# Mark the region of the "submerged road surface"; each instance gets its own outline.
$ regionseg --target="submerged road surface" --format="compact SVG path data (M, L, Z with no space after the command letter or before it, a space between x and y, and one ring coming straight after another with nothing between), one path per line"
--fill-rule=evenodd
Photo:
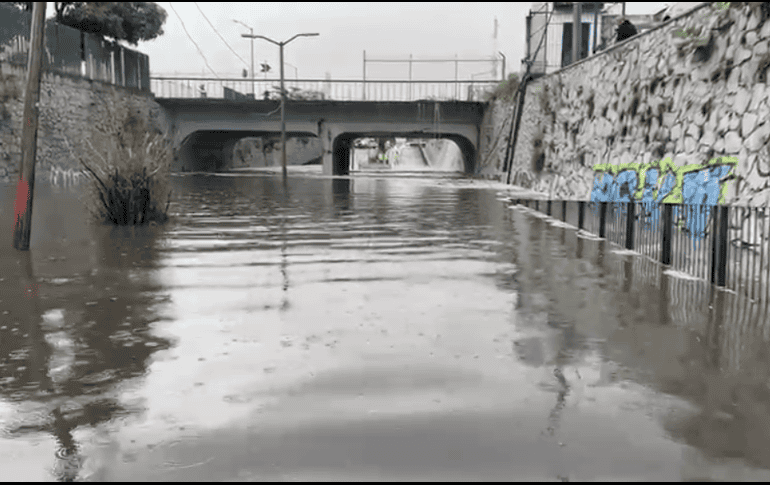
M86 225L77 190L37 185L31 251L23 254L11 248L13 186L0 186L0 476L4 480L529 480L770 480L770 338L765 309L681 275L664 273L659 265L526 211L508 208L497 190L461 179L372 176L334 179L292 172L286 188L276 174L174 177L173 221L164 227L125 229Z

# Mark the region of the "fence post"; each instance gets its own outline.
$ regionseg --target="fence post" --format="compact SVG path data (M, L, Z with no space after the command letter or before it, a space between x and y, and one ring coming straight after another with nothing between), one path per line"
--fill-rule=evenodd
M728 226L729 206L719 206L719 217L715 217L714 224L716 230L718 225L718 232L715 230L715 250L712 256L712 282L719 286L724 287L726 283L727 269Z
M547 202L546 214L549 216L551 216L552 210L552 201L549 199Z
M633 249L634 237L635 215L635 202L632 200L627 203L626 218L626 235L625 248L630 250Z
M584 220L585 202L583 201L579 201L578 204L578 229L582 231L584 224Z
M607 206L607 202L600 202L600 210L599 237L603 238L605 237L606 219Z
M540 201L541 200L537 199L535 201L535 210L539 212L540 212Z
M662 240L661 263L667 265L671 264L672 225L672 208L671 204L663 204L662 230Z
M562 202L562 221L565 222L566 222L566 218L567 202L568 201L564 200Z

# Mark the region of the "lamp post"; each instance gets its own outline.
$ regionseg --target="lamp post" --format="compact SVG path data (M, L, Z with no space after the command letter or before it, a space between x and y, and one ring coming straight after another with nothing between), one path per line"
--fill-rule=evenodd
M281 42L276 41L261 35L252 35L242 34L242 37L260 38L279 46L280 58L280 79L281 101L281 138L282 160L282 171L283 179L286 180L287 174L286 146L285 131L285 100L284 77L284 69L283 50L284 46L296 38L302 36L306 36L308 37L321 35L317 33L302 33L294 35L291 39Z
M253 28L252 28L237 19L233 19L233 21L242 25L250 30L251 34L251 69L252 91L252 96L256 101L254 78L255 80L254 69L254 49Z

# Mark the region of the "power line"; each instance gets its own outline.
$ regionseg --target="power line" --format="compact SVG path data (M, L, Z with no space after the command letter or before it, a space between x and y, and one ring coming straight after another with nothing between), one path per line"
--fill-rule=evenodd
M545 38L547 34L543 34L540 39L533 58L529 59L529 52L526 61L526 71L517 89L516 96L518 102L512 114L509 136L509 140L506 151L503 168L506 173L506 183L509 184L510 180L514 155L515 157L515 146L517 141L519 125L521 120L521 114L523 107L523 96L531 77L531 68L535 61ZM550 25L553 15L554 10L551 10L545 23L545 27Z
M195 41L190 35L186 28L185 24L179 15L176 11L173 6L173 2L168 2L172 10L176 15L179 19L182 25L183 29L188 37L195 46L199 53L203 59L205 64L209 69L215 76L215 77L220 78L217 74L209 65L205 56L198 45Z
M531 59L528 57L526 62L527 64L527 74L528 74L531 66L535 61L545 38L547 34L547 32L541 36L536 49L534 55ZM549 26L553 15L553 10L551 10L547 19L544 24L543 28L539 29L538 31L545 29Z
M236 57L243 62L246 67L249 67L249 64L241 58L231 46L227 42L217 30L204 13L197 3L198 2L193 2L201 14L208 23L219 37Z

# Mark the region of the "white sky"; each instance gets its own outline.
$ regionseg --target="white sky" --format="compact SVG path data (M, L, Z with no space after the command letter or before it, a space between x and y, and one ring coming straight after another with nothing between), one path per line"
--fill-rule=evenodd
M415 59L441 58L489 58L498 50L506 56L506 72L520 72L525 46L525 19L533 3L527 2L474 3L468 2L433 2L393 3L367 2L347 3L327 2L305 3L281 2L213 3L197 2L201 10L240 57L250 64L250 40L239 36L249 31L232 20L237 19L251 26L256 33L283 42L298 33L319 33L320 37L299 37L285 47L286 77L294 79L296 66L300 79L323 79L327 71L333 79L361 79L363 71L363 50L368 58L406 59L411 53ZM148 42L140 42L136 49L149 55L152 75L189 74L217 77L207 69L202 57L185 33L179 18L167 2L158 2L168 13L163 36ZM173 6L210 65L220 77L241 77L242 68L251 68L236 57L216 34L192 2L173 2ZM255 72L260 78L259 64L266 60L272 67L269 78L278 78L278 47L262 39L254 39ZM408 64L367 63L367 79L408 79ZM415 64L412 69L413 79L454 79L454 64ZM491 63L460 63L458 77L465 80L477 73L476 79L490 79L480 73L491 71ZM667 4L659 2L628 2L626 14L650 14L658 11ZM493 36L495 16L499 24L496 50ZM49 15L53 13L53 4L49 2Z

